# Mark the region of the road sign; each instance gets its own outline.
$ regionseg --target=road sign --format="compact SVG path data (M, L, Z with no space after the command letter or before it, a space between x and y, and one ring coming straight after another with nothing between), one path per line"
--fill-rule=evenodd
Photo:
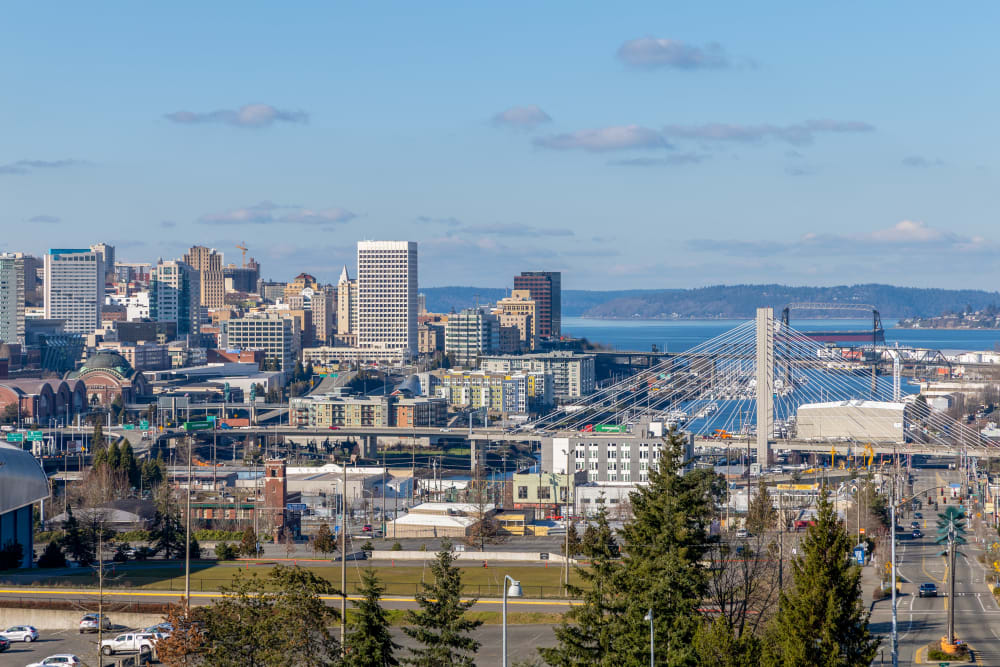
M859 545L855 548L853 552L855 558L859 565L863 566L865 562L865 551L864 547Z
M124 430L135 430L135 426L131 424L125 424L123 427Z
M864 533L865 535L865 529L866 528L862 527L859 529L859 533L863 535Z
M144 431L148 431L149 429L149 421L147 420L141 420L140 423L140 429Z
M27 441L42 441L44 435L42 431L28 431L26 437Z
M10 432L6 434L6 438L7 442L14 443L22 443L24 439L24 434L17 432Z
M306 511L308 507L306 503L286 503L286 509L290 511Z

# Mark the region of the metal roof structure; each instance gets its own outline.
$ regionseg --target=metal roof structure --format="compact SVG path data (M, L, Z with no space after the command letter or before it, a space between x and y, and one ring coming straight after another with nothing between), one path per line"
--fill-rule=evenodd
M31 453L16 447L0 443L0 515L35 503L49 496L48 480L41 466Z

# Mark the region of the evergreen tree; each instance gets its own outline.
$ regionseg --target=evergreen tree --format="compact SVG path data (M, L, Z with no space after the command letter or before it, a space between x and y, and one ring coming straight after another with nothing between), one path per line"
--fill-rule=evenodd
M758 667L761 663L761 641L751 633L745 633L737 637L735 629L724 616L719 616L714 619L705 618L697 631L694 641L695 650L699 658L699 664L715 667Z
M107 449L107 464L112 470L116 470L120 469L121 463L121 452L117 442L117 441L111 444Z
M876 654L880 640L869 631L869 615L862 603L860 568L849 559L851 540L825 493L818 501L815 525L810 526L799 548L799 554L792 562L794 581L790 591L781 593L778 613L768 631L763 658L764 665L815 665L821 667L861 667L870 665Z
M126 474L131 486L138 488L140 481L140 475L138 467L131 444L126 440L124 445L121 450L120 455L120 467Z
M91 442L91 451L96 452L104 447L105 443L103 432L103 427L101 421L95 421Z
M444 540L435 560L430 566L434 583L422 583L422 591L415 594L419 609L407 611L404 632L423 647L410 649L411 656L404 660L405 664L421 667L437 667L441 665L473 666L475 653L481 644L467 634L481 625L482 621L466 619L463 615L475 604L476 600L461 601L461 570L453 565L454 557L451 552L451 544Z
M389 667L400 664L393 653L401 647L393 642L388 619L380 604L381 597L385 589L379 582L374 569L368 568L361 572L361 586L358 592L362 599L353 603L357 612L349 622L349 630L346 636L344 667Z
M47 545L44 551L38 560L38 568L60 568L66 566L66 558L56 539L51 539Z
M315 373L314 366L310 360L306 365L304 371L304 379L310 381Z
M243 532L240 543L240 553L245 556L257 556L257 536L252 526L247 526Z
M337 551L337 543L336 538L332 533L328 524L325 523L320 525L319 529L313 539L312 544L314 550L324 554L329 554Z
M572 558L581 553L582 542L573 521L569 521L569 525L567 529L567 539L565 543L561 545L561 551L565 552L562 554ZM567 550L566 543L569 545L568 553L565 553Z
M180 512L171 490L161 486L155 500L156 508L150 532L150 540L156 550L164 553L166 559L182 557L184 553L185 531L182 526Z
M296 361L294 367L292 376L294 381L302 381L304 377L304 368L301 361Z
M765 480L761 478L758 484L757 493L751 498L748 508L746 523L747 530L752 534L759 535L774 527L778 519L776 510L773 505L772 498L768 490Z
M85 532L81 529L78 521L73 513L71 505L67 509L67 516L62 526L64 533L61 543L63 550L76 561L85 564L89 563L93 560L94 552Z
M608 524L606 509L601 505L596 522L588 527L580 552L591 563L589 568L576 567L577 574L588 585L582 588L570 585L570 595L582 599L582 605L574 607L566 614L563 623L554 629L559 644L552 648L538 649L545 662L556 667L591 666L591 665L617 667L625 663L617 657L621 627L624 623L627 605L621 594L624 569L619 559L619 546L612 530Z

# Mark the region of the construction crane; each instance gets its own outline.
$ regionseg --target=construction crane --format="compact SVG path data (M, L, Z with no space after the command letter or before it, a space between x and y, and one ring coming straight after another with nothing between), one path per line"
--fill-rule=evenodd
M246 254L248 249L245 244L245 241L242 241L234 247L242 251L242 268L246 268Z

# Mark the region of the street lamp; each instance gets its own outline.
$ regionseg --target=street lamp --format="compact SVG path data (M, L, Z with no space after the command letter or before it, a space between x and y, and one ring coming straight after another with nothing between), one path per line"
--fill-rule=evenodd
M502 612L502 667L507 667L507 597L523 597L522 589L519 581L515 580L508 575L504 575L504 586ZM507 581L511 581L509 588L506 587Z
M655 654L654 637L653 614L653 610L650 608L646 615L644 616L644 620L648 621L650 626L650 667L655 667Z

